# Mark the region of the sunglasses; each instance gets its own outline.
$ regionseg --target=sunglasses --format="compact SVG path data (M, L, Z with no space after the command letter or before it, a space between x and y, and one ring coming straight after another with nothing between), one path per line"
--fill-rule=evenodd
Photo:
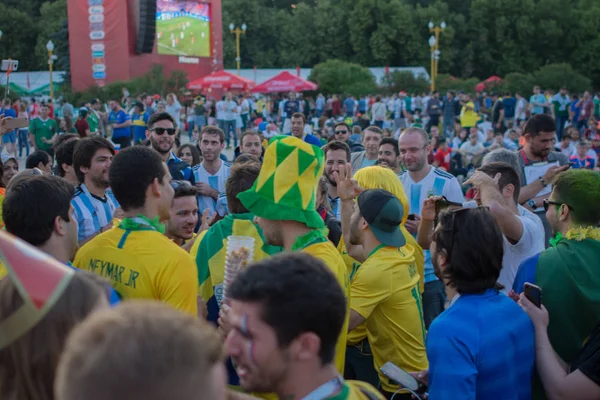
M544 199L543 202L543 207L545 211L548 211L550 205L555 205L557 206L566 205L569 209L574 210L571 206L565 203L551 201L548 199Z
M346 134L349 132L346 130L342 130L344 131L335 131L334 134Z
M157 127L150 130L154 132L158 135L162 135L166 132L169 136L174 136L177 130L174 128L165 128Z
M185 180L175 180L170 183L171 187L175 190L176 190L180 187L190 187L192 186L190 182Z

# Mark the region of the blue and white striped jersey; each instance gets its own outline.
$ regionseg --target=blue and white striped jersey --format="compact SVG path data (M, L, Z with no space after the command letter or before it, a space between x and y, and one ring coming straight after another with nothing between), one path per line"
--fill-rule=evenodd
M75 212L75 216L78 227L78 240L82 241L94 235L111 222L114 212L119 207L118 203L110 189L106 190L104 198L100 198L91 194L85 184L81 184L76 190L72 202Z
M221 194L225 194L225 188L226 182L229 176L229 172L231 165L231 163L221 160L221 166L216 174L212 175L207 172L202 163L195 167L194 166L193 172L195 180L195 183L203 182L208 184L212 188L216 190ZM198 201L199 213L202 214L204 210L208 209L211 216L217 209L217 200L216 200L209 196L202 196L198 195Z

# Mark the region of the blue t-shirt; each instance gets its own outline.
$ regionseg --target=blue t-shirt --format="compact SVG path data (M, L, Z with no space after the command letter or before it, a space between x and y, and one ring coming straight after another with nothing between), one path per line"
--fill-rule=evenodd
M315 146L320 147L322 146L321 142L316 136L309 134L307 134L304 139L305 142Z
M9 108L2 109L0 112L0 116L16 118L17 116L15 110L9 107ZM10 131L9 133L11 133Z
M367 111L367 104L366 99L360 99L359 101L358 108L361 113L363 113Z
M533 106L534 102L535 103L541 104L546 103L546 97L542 94L541 93L537 95L532 95L530 98L530 102L532 106L531 114L541 114L544 112L544 108L540 106Z
M147 124L149 119L149 115L146 111L142 114L133 114L132 122L134 133L134 141L138 142L139 141L146 141L146 136Z
M578 100L573 100L571 103L571 110L573 113L573 121L578 121L581 109L580 105L578 108L577 103L580 101Z
M516 104L516 99L512 97L508 97L503 99L503 103L505 112L505 118L514 118L515 114Z
M120 111L116 113L113 111L110 112L108 119L109 124L115 123L117 124L121 124L127 121L131 120L131 118L124 110L120 110ZM112 136L114 138L127 137L131 137L131 132L129 127L123 127L119 128L114 128Z
M354 111L355 102L354 99L350 98L346 98L344 102L344 105L346 109L346 114L349 115L353 115Z
M534 370L535 349L534 330L532 322L525 312L510 298L494 289L490 289L481 294L463 294L446 310L435 319L430 327L426 341L427 356L429 361L429 396L433 399L480 399L493 400L498 399L531 400L531 382Z

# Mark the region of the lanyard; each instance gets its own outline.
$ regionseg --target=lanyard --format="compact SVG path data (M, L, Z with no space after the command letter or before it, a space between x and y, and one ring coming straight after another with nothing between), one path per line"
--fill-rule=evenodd
M342 390L343 386L343 380L339 375L331 380L320 386L316 389L303 398L302 400L323 400L331 397L338 393Z

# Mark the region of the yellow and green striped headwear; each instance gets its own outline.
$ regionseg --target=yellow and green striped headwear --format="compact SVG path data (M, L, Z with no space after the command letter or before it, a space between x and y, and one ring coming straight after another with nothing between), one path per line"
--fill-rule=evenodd
M275 136L270 142L265 152L263 164L259 175L251 189L238 194L238 198L245 207L253 214L259 217L271 220L288 220L301 222L312 228L322 228L325 224L316 210L316 193L319 180L323 172L324 164L324 156L322 150L293 136Z

